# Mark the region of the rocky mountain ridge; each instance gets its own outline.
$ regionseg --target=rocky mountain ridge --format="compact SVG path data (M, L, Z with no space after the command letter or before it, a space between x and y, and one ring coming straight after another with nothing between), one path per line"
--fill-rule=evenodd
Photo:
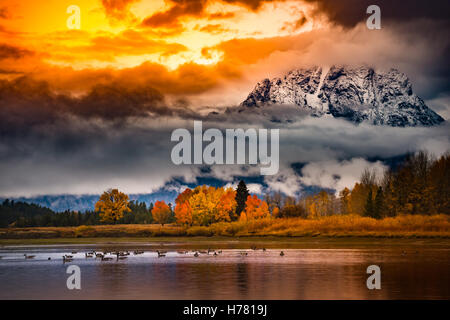
M422 99L413 93L412 86L406 75L395 69L384 71L376 71L372 68L365 66L358 67L338 66L333 66L329 69L320 67L302 68L291 71L282 78L265 79L257 84L254 89L242 103L240 107L257 108L264 108L277 105L295 105L310 112L314 116L320 117L326 114L330 114L334 117L347 119L356 123L367 122L376 125L385 125L402 127L409 126L434 126L445 120L428 107Z

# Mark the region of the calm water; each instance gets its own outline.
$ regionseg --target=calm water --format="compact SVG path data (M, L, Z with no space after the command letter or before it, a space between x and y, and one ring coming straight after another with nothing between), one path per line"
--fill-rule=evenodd
M0 299L450 299L450 249L440 249L284 249L285 256L280 257L280 249L254 250L225 249L217 256L202 254L196 258L191 250L188 254L180 254L174 249L161 258L150 248L142 255L131 254L126 260L101 261L93 258L85 259L84 251L91 251L92 247L77 247L73 262L62 264L62 254L71 254L72 248L35 246L31 248L0 248ZM366 267L372 264L381 266L381 290L367 290L366 285ZM68 290L66 286L66 269L73 263L81 268L81 290ZM23 254L36 255L35 259L25 259ZM247 256L240 255L244 251L248 252Z

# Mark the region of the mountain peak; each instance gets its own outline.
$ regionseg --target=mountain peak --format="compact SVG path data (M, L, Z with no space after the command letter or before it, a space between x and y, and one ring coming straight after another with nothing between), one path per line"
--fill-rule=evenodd
M310 111L312 115L320 117L325 114L330 114L337 118L343 118L357 123L368 122L375 125L406 126L431 126L441 123L444 119L427 107L422 99L413 93L412 86L406 75L395 69L377 72L368 66L351 67L347 66L333 66L329 68L316 67L302 68L290 71L283 78L265 79L258 83L241 106L246 107L262 107L272 105L298 105L301 109Z

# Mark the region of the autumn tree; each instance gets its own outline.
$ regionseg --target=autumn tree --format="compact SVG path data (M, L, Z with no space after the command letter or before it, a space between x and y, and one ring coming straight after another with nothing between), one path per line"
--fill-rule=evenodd
M281 217L285 218L294 217L301 217L305 218L307 217L307 213L305 208L300 204L292 203L287 203L289 204L285 204L281 210L277 215L273 215L276 217ZM276 212L276 210L273 211Z
M217 205L217 209L215 213L214 219L216 222L223 221L231 221L231 217L236 210L237 203L236 202L236 191L231 188L228 188L224 190L221 188L221 193L219 201Z
M266 202L261 200L255 195L251 196L250 194L247 199L246 204L245 210L241 213L240 220L242 221L246 221L258 219L268 217L270 215L268 206Z
M189 199L189 204L192 211L192 220L194 225L208 225L212 223L212 216L210 213L210 209L212 206L209 202L208 204L207 193L208 191L206 186L195 187L193 194Z
M273 193L268 193L264 196L264 200L265 200L269 207L269 211L271 212L273 216L279 216L280 211L283 206L283 201L284 195L280 192L275 192Z
M231 221L231 217L234 213L236 209L235 191L230 188L225 189L223 188L218 188L203 186L198 186L193 191L187 202L188 202L192 217L192 223L195 225L208 225L215 222Z
M346 186L341 192L340 190L339 196L340 206L340 210L342 214L347 214L351 213L352 210L350 204L350 200L351 192Z
M191 197L193 193L191 189L188 188L178 195L175 201L176 206L175 207L175 217L177 222L181 224L193 225L192 224L192 211L188 201L190 197Z
M117 189L109 189L102 194L97 202L95 206L95 211L99 212L100 217L102 222L110 222L115 223L122 218L125 212L131 212L128 203L129 198L126 194L121 192Z
M420 152L411 155L397 168L388 170L385 174L382 184L383 188L383 204L386 215L393 216L400 214L423 214L450 213L449 201L450 167L450 157L448 153L436 160L425 152Z
M164 226L164 224L169 223L171 216L172 213L170 207L163 201L156 201L152 210L152 216L154 221Z
M314 195L307 197L304 201L308 216L312 218L316 218L333 214L337 213L339 207L335 195L328 192L322 189L320 192Z
M433 205L436 213L446 214L450 214L450 153L446 153L448 154L443 155L430 166L429 175L430 190L433 201Z
M348 198L348 204L347 209L349 209L348 213L361 215L365 215L366 209L367 204L368 206L368 196L370 191L372 194L372 202L378 188L378 179L375 170L365 169L361 175L360 182L356 182Z
M177 223L181 224L192 225L193 221L192 218L192 210L189 204L190 203L186 201L186 202L180 204L175 207L175 215Z
M231 218L232 221L237 220L240 216L242 211L244 211L246 207L246 202L249 195L249 191L244 181L242 180L241 180L238 185L236 190L236 194L235 198L236 202L236 207L235 214Z

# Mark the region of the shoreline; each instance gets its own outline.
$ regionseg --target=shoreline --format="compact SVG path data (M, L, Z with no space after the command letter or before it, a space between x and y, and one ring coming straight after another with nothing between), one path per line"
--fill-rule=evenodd
M147 237L145 238L64 238L42 239L0 239L0 249L6 249L24 247L80 247L105 246L128 248L156 248L160 247L185 248L223 248L238 249L251 248L253 245L259 248L312 249L348 249L371 248L379 248L388 247L393 248L418 247L450 249L450 242L448 238L437 237L431 238L389 238L357 237L246 237Z
M397 243L443 243L450 246L450 216L446 215L420 216L407 215L390 218L376 219L352 215L322 217L317 219L285 218L272 219L268 218L249 221L221 222L205 226L183 226L171 224L161 225L155 224L84 225L76 227L52 227L0 228L0 246L11 244L19 245L42 244L103 244L107 243L116 244L136 243L140 244L171 243L181 243L196 244L206 246L216 243L230 245L230 243L263 243L267 245L279 246L283 244L304 247L329 245L333 246L345 244L350 247L363 243L366 245L387 243L391 245Z

